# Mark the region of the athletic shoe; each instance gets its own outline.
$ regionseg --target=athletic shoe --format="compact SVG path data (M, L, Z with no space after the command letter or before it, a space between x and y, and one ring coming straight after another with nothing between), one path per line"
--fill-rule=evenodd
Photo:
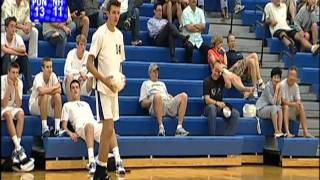
M262 92L265 88L265 84L262 79L260 79L257 84L258 84L258 91Z
M320 52L320 48L319 44L315 44L317 45L313 45L311 48L311 51L314 57L316 55Z
M87 164L87 168L89 172L89 174L93 175L95 173L96 169L96 163L94 162L89 163Z
M132 41L131 44L134 46L138 46L142 45L142 40L134 40L136 41Z
M60 130L55 130L54 132L54 136L57 137L63 137L66 133L66 131L65 130L59 129Z
M239 14L241 12L246 8L244 7L246 6L242 5L239 4L235 6L234 10L235 14Z
M158 136L165 136L165 129L163 128L159 128Z
M20 163L18 152L14 149L12 152L12 155L11 156L13 164L17 164Z
M50 131L48 127L47 128L42 130L42 138L49 137L50 135Z
M256 90L254 90L253 95L253 97L257 99L258 97L258 91Z
M107 173L107 168L99 165L100 164L96 164L96 171L94 173L93 180L109 180L108 171Z
M124 22L124 27L127 32L129 30L131 25L130 20L131 19L126 19Z
M186 136L190 133L187 131L183 128L178 128L176 131L175 136Z
M289 46L289 50L290 48L291 53L295 55L296 54L298 50L296 48L294 44L290 43Z
M116 162L116 173L121 174L125 174L126 172L125 168L124 168L122 160L120 162Z

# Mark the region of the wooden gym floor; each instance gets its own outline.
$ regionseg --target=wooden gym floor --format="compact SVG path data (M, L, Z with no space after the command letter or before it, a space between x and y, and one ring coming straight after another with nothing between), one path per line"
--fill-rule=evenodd
M121 177L111 172L112 180L319 180L319 168L284 168L272 166L250 165L251 166L229 167L196 168L149 168L131 169L131 172ZM69 171L36 171L28 173L6 172L1 172L1 179L8 180L79 180L85 180L92 179L85 170L71 170Z

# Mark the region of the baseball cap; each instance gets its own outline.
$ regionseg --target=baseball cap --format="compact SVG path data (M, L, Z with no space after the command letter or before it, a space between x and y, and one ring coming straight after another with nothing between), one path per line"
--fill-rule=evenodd
M155 63L151 63L149 66L148 70L149 74L153 71L155 70L159 70L160 69L158 65Z

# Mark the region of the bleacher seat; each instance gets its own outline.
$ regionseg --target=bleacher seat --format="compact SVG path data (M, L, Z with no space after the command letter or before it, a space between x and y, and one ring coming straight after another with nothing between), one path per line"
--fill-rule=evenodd
M306 53L298 52L294 57L287 55L289 54L284 54L283 59L285 66L286 67L288 68L293 65L299 68L307 67L312 68L320 68L319 61L319 55L315 56L314 56L310 53Z
M300 68L300 73L301 83L312 84L319 84L319 71L320 69L318 68L309 68L303 67L305 68Z
M10 136L3 136L2 134L1 139L1 157L3 158L10 157L12 153L13 149L14 151L14 146L12 140ZM23 136L21 139L21 144L25 150L26 155L29 156L31 155L32 148L33 142L34 137L32 136Z
M280 150L281 150L281 155L284 156L290 156L309 157L313 157L317 155L317 150L319 143L319 139L317 138L280 138L279 141L278 145Z
M249 26L250 25L254 25L256 22L256 20L261 21L263 13L261 11L251 10L244 10L242 14L242 24L245 25Z

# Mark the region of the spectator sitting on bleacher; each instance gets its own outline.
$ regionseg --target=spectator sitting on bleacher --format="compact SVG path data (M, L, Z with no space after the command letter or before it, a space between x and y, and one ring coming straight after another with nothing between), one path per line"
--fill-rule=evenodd
M8 17L16 17L17 21L16 29L17 28L18 29L17 34L18 34L25 40L29 40L29 47L28 54L29 58L33 58L38 56L38 31L32 24L30 18L30 11L29 2L26 1L28 0L5 0L1 8L1 27L4 27L4 20ZM5 28L1 28L2 33L3 32Z
M216 129L216 121L217 115L223 117L226 121L226 129L224 135L228 136L233 135L236 133L238 122L240 115L238 111L234 108L232 108L231 104L227 103L223 101L223 90L225 87L230 90L231 86L231 82L224 72L222 72L220 68L220 62L216 61L211 68L212 74L204 79L203 84L203 97L205 102L205 106L204 115L208 117L208 126L210 135L216 135L215 131Z
M13 161L12 169L16 171L30 171L34 169L34 158L28 158L25 153L24 149L21 145L21 139L23 131L24 125L24 112L22 108L21 109L22 103L22 94L23 84L19 77L19 71L20 67L16 62L12 62L9 67L7 75L2 75L1 78L1 120L6 120L7 124L8 132L12 140L14 145L14 149L12 153L12 163ZM14 124L14 118L17 122L16 128Z
M81 137L86 143L88 150L88 158L89 162L87 165L90 174L94 174L96 169L96 165L94 155L94 141L100 143L100 137L102 129L102 123L98 123L94 118L92 111L88 103L80 100L81 91L80 86L80 82L77 80L72 80L69 87L71 99L63 105L61 117L62 127L74 142L78 142L78 137ZM116 165L116 172L121 174L125 174L125 170L120 156L119 151L115 129L112 134L111 141L111 148L113 153L115 157ZM75 133L68 129L68 121L71 123L72 127L75 131Z
M272 119L272 121L274 129L274 138L278 138L284 135L282 132L282 127L283 117L281 105L281 89L280 84L282 72L280 68L276 67L271 70L271 80L267 82L266 87L259 98L256 103L257 112L257 116L264 119ZM287 137L291 137L290 133Z
M85 0L84 9L85 9L85 13L89 18L90 25L89 27L93 28L97 28L105 23L104 16L104 12L101 8L100 10L100 5L98 1L99 0Z
M30 64L26 51L26 48L23 41L22 37L16 33L16 18L14 17L7 17L5 20L5 32L1 33L1 75L6 74L10 65L11 62L16 62L18 63L20 67L20 71L24 76L25 83L26 87L24 87L23 92L26 93L30 89L32 82L32 77L31 73Z
M156 45L159 46L169 46L170 52L170 54L172 62L177 62L177 60L175 54L176 43L176 39L179 38L184 42L190 37L189 35L185 36L179 32L179 31L175 25L162 18L162 5L160 4L155 4L154 7L154 17L150 18L147 23L149 33L150 37L154 39Z
M69 51L68 55L67 56L64 68L64 77L65 75L63 86L64 93L70 98L70 82L75 79L79 80L79 81L81 85L81 95L85 95L88 96L91 94L93 82L93 78L92 74L88 72L86 65L89 52L86 49L87 40L85 36L83 35L78 35L76 39L76 45L77 47Z
M42 72L40 72L35 76L33 84L32 91L29 101L29 110L31 115L36 115L41 117L42 129L42 137L46 137L50 136L49 128L47 122L47 116L54 117L55 130L54 133L55 136L60 136L64 133L60 128L61 109L62 105L61 94L61 88L60 83L56 75L53 71L52 63L52 59L45 57L42 61Z
M313 138L314 136L309 133L308 130L307 120L303 103L302 104L300 93L299 86L297 83L298 71L297 67L293 66L289 68L288 73L288 78L284 79L281 83L282 101L283 117L285 126L285 130L288 137L292 137L295 136L291 134L289 128L289 120L299 120L302 125L304 138L305 137Z
M313 45L316 45L319 40L318 37L319 27L317 24L319 21L319 6L317 6L317 0L308 0L306 4L300 9L294 20L295 27L296 27L298 32L308 40L312 39L312 41L311 41Z
M294 22L295 17L297 13L297 1L299 0L283 0L283 1L286 5L288 13L289 12L288 14L290 19L288 19L289 23L289 24L293 24Z
M227 57L227 65L228 69L236 75L240 77L242 81L251 80L253 84L254 88L255 87L257 86L256 90L262 91L265 87L265 85L261 77L259 63L258 56L256 53L252 53L245 57L243 57L242 53L237 51L236 48L236 38L234 34L230 33L227 38L228 48L229 46L229 51L226 53ZM257 97L258 92L255 92L255 93Z
M138 7L135 7L135 1L137 0L118 0L121 4L120 13L120 17L119 22L117 26L120 30L131 30L132 40L131 39L131 44L135 46L142 45L142 40L140 40L140 18L139 11ZM103 7L107 7L106 6L109 1L110 0L105 0L104 3Z
M228 17L228 0L220 0L221 10L221 16L223 19L227 19ZM235 0L235 2L234 13L237 14L244 10L245 8L245 6L243 5L241 5L241 0Z
M207 55L209 48L209 46L203 42L203 39L201 34L205 29L206 24L203 10L197 7L197 0L189 0L189 6L188 6L183 10L182 17L183 33L186 35L190 35L190 38L184 43L186 60L188 63L192 63L193 49L195 48L201 51L202 55L202 61L203 63L207 63Z
M216 65L219 70L220 71L225 74L225 78L226 78L230 81L233 86L241 92L244 93L244 97L247 98L252 95L257 99L258 95L255 87L245 87L242 82L240 77L227 69L227 64L228 66L226 52L223 47L223 40L221 36L217 35L216 35L213 40L212 46L214 46L208 52L208 63L211 69L215 68L214 67L215 62L220 62L220 63Z
M63 58L65 54L65 47L67 43L67 39L69 35L70 36L74 33L76 29L76 25L72 20L69 8L68 9L68 17L66 22L48 23L43 23L43 34L45 39L47 40L51 43L56 45L56 49L55 56L58 57Z
M163 17L168 20L169 23L173 23L173 20L177 18L179 23L179 29L182 29L182 23L181 18L182 12L182 8L181 4L183 3L183 0L157 0L157 3L155 4L161 4L163 8Z
M69 5L72 20L74 21L77 27L78 28L80 29L81 27L81 34L83 34L86 38L88 37L89 25L90 24L88 16L87 17L84 8L85 0L76 0L78 1L72 0L68 0L68 7Z
M163 125L163 116L167 116L174 117L178 115L178 124L175 135L178 136L186 136L190 133L184 129L182 125L183 123L188 101L188 95L183 92L179 94L174 97L167 92L166 86L163 82L158 79L159 75L159 68L157 64L151 63L148 69L150 79L143 82L140 91L140 95L139 102L142 108L149 110L149 114L156 117L159 125L159 129L158 136L165 136L165 129Z
M264 10L266 15L266 22L269 26L270 31L272 36L274 37L278 37L284 44L284 45L290 49L291 53L295 54L297 51L293 40L300 42L303 47L304 48L311 51L314 55L319 53L319 44L311 45L309 41L294 29L291 28L287 23L286 19L287 15L287 11L286 4L281 2L283 0L272 0L272 2L270 2L266 5Z

